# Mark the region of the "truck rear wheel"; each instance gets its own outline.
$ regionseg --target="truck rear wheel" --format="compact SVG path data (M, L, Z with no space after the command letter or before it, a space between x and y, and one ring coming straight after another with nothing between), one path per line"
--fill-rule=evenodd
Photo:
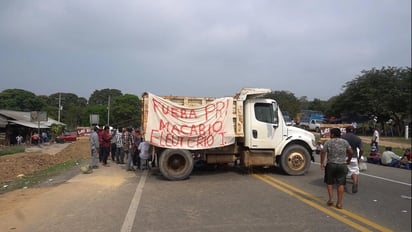
M309 170L310 166L310 161L311 161L309 152L302 146L300 145L295 144L295 145L288 146L282 154L280 161L280 165L282 169L286 174L291 175L302 175Z
M161 172L164 177L170 180L182 180L188 178L192 171L194 166L192 155L188 150L178 149L166 149L161 153L159 160L159 168Z

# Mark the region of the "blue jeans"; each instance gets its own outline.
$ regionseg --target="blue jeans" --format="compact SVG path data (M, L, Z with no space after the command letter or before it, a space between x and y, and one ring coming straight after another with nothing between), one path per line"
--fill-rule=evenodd
M102 150L102 162L105 166L107 163L108 158L110 151L110 147L105 147L101 148Z
M125 153L127 153L127 157L126 170L131 170L133 167L133 151L130 151L130 150Z
M396 159L392 159L390 165L391 167L395 167L398 166L399 162L400 161Z

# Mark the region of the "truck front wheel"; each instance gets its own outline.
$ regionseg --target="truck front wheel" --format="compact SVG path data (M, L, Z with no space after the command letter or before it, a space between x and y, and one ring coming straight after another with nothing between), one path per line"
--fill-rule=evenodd
M191 173L193 169L194 165L193 159L191 154L188 150L178 149L165 149L161 154L159 160L159 168L161 172L164 177L170 180L182 180L188 178Z
M299 145L295 144L295 145L288 146L282 154L280 161L280 165L282 169L286 174L291 175L302 175L309 170L310 166L310 155L308 151L303 147Z

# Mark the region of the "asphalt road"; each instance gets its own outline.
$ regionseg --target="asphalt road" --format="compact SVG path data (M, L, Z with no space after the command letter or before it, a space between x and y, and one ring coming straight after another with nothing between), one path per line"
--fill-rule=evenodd
M368 170L361 174L359 192L355 194L345 193L342 210L326 206L327 194L323 179L323 175L318 164L314 162L309 172L303 176L286 176L276 170L242 170L235 167L227 169L195 170L188 180L174 182L164 180L156 170L135 173L126 171L122 167L115 164L95 170L92 174L79 174L63 184L54 184L52 180L41 188L21 190L0 196L0 202L3 206L8 201L10 207L0 209L0 231L60 232L79 231L77 232L150 231L260 231L411 231L411 171L368 164Z

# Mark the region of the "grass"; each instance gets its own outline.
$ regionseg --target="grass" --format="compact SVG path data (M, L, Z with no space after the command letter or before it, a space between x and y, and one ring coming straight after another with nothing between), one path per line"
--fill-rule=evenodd
M404 149L397 147L392 147L392 151L396 154L400 156L403 156L404 152ZM369 145L365 145L364 143L364 149L363 156L366 158L370 153L371 147ZM385 152L385 146L379 146L379 152L381 155L384 150Z
M396 154L400 156L403 156L406 146L408 148L412 147L411 146L411 139L406 139L402 137L382 137L380 138L379 149L379 153L383 154L381 153L384 151L385 151L386 146L381 144L385 144L383 143L388 142L399 144L400 144L399 147L395 146L392 146L392 151ZM363 156L365 157L369 155L370 153L371 148L370 144L368 144L364 143L364 151Z
M50 177L58 175L67 170L77 166L83 161L81 160L72 160L70 161L66 161L66 162L54 165L46 169L36 172L32 174L10 182L4 183L0 187L0 194L1 194L12 191L18 189L31 187L39 184L49 179Z
M25 151L25 147L23 146L11 146L13 147L9 147L5 149L1 149L0 152L0 156L12 154L24 152Z
M400 156L404 155L404 148L406 147L411 148L411 142L412 142L411 138L406 139L403 137L380 137L379 153L381 153L384 151L386 146L382 145L386 142L397 143L402 145L402 147L398 147L394 146L392 147L392 151L396 154ZM371 149L370 144L364 143L363 142L364 150L363 156L366 157L369 155ZM317 133L315 135L316 141L319 141L320 137Z

